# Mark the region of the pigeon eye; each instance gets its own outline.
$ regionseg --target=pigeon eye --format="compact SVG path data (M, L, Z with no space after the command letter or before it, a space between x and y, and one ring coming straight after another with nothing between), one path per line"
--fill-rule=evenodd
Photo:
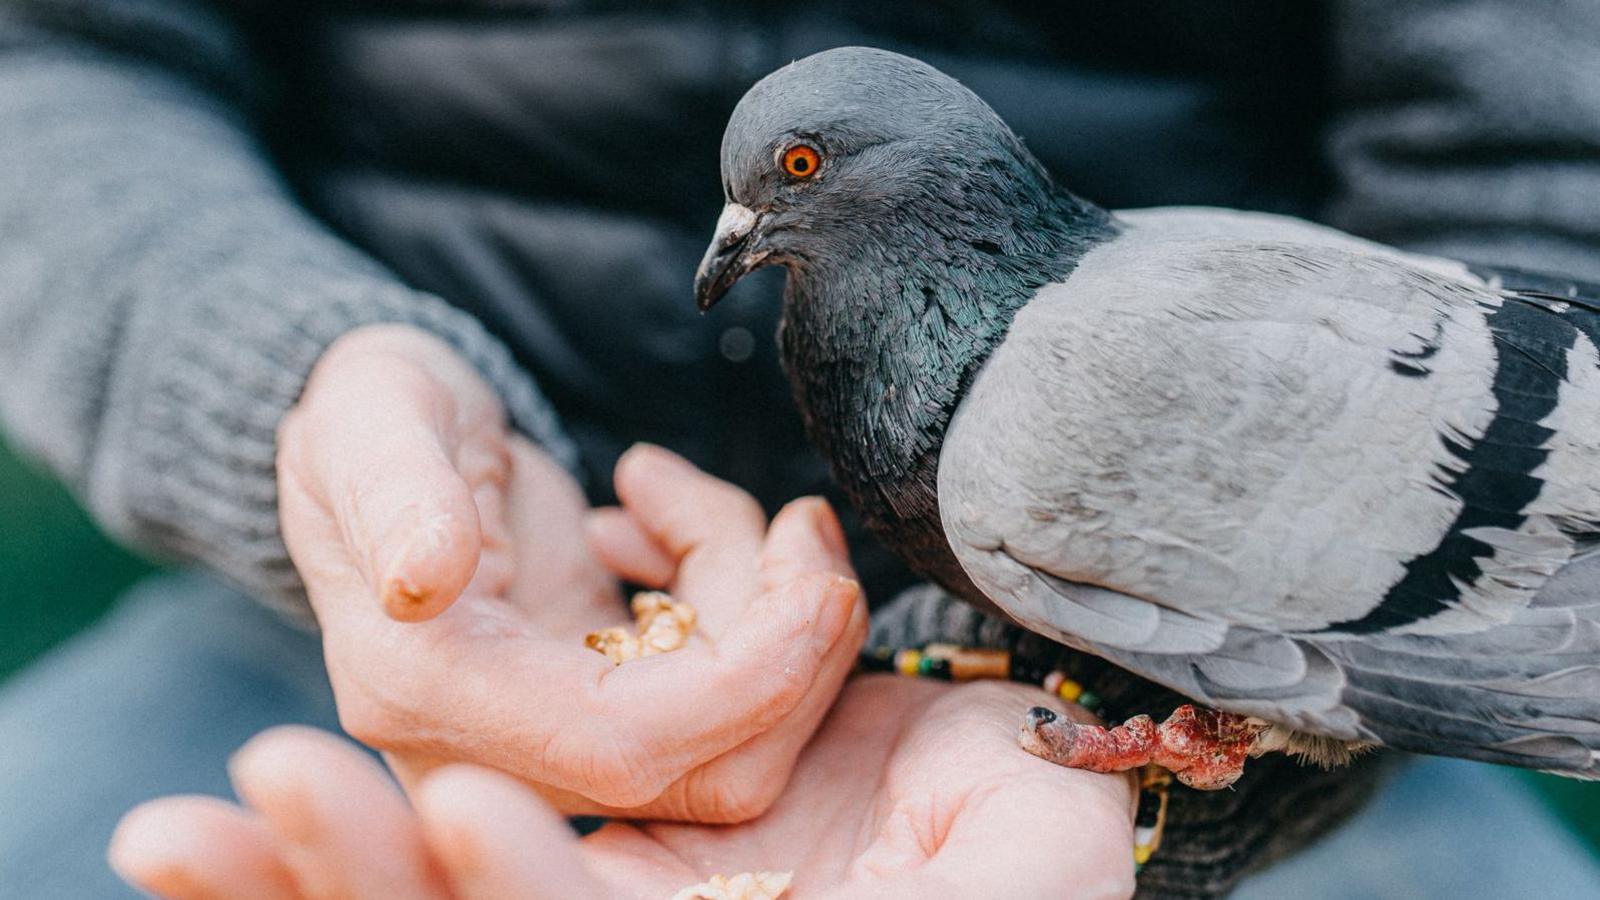
M783 170L793 177L803 179L811 177L817 169L820 163L819 152L812 147L804 144L797 144L788 148L784 153L782 159Z

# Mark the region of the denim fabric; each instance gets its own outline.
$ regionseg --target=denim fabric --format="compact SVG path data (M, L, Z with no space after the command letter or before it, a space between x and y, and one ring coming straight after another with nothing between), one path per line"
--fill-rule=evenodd
M1380 792L1372 804L1337 832L1298 855L1243 883L1234 896L1236 900L1457 900L1480 897L1496 900L1593 900L1600 897L1600 864L1590 850L1566 830L1514 770L1455 759L1416 758Z
M196 575L157 576L133 588L105 620L0 687L0 898L37 900L135 896L110 871L104 860L107 841L121 813L142 801L166 794L194 792L232 797L225 768L228 756L253 734L274 725L297 722L336 730L336 715L316 636L295 629L255 602Z

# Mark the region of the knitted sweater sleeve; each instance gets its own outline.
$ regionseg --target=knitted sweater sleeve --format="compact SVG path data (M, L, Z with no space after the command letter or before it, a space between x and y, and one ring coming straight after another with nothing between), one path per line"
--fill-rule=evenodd
M455 346L497 388L515 424L570 466L576 455L537 388L478 323L437 298L410 289L300 210L251 133L251 97L259 90L248 51L229 16L209 5L183 0L30 0L0 8L0 369L0 420L12 440L68 481L101 523L122 538L158 555L206 564L280 609L305 614L303 591L279 536L274 465L276 428L326 346L353 328L381 322L420 326Z

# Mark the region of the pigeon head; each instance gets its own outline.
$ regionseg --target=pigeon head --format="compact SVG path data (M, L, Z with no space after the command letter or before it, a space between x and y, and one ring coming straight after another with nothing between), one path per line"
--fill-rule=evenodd
M1007 334L1014 316L1043 286L1064 281L1086 253L1119 232L1110 214L1061 190L996 113L973 92L926 63L881 50L843 47L801 59L763 78L738 102L722 139L721 170L726 205L694 279L697 304L707 310L745 273L765 265L784 265L789 275L776 339L808 436L826 458L862 521L918 571L966 597L973 594L940 529L934 481L943 434L974 375Z
M1044 170L991 108L962 84L925 63L887 51L852 46L818 53L776 71L753 86L738 104L725 131L721 151L721 170L726 204L696 276L695 293L700 309L709 309L741 276L762 265L781 264L802 279L820 269L841 269L853 261L882 266L900 247L937 247L962 253L1004 254L1046 238L1032 219L1057 209L1060 196Z

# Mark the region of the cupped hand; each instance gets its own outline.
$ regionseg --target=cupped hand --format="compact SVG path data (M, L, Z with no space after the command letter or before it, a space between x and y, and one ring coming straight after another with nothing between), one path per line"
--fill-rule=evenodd
M343 741L307 729L279 729L256 738L236 757L231 771L246 808L194 796L157 800L130 813L119 827L110 854L114 868L138 887L172 900L211 900L222 897L469 898L664 898L714 875L758 870L794 872L790 897L1126 897L1133 892L1133 784L1126 775L1101 775L1052 765L1022 752L1013 739L1018 710L1054 702L1038 689L998 682L957 686L881 675L854 679L804 754L788 787L765 816L738 826L613 823L580 841L527 787L498 773L467 766L445 767L422 779L409 809L375 764Z
M758 814L770 804L847 676L866 630L866 612L834 515L820 499L796 501L768 524L753 499L661 449L635 448L619 463L615 483L625 505L593 519L573 479L532 444L510 432L498 400L480 376L444 343L406 326L373 326L344 336L319 360L300 402L280 428L278 460L281 528L322 630L325 655L343 727L360 740L382 751L405 783L446 762L475 762L522 778L565 813L616 812L699 821L738 821ZM699 609L700 623L686 647L617 666L583 644L585 633L629 620L614 577L601 556L630 578L667 588Z

